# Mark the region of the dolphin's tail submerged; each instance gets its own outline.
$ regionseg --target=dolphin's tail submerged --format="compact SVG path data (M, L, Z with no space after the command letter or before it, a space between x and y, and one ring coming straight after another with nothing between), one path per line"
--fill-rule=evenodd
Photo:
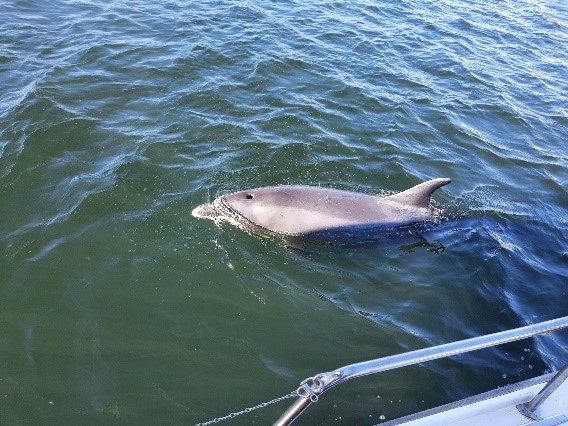
M401 204L417 207L426 208L431 208L430 201L431 196L437 189L450 183L452 179L446 178L437 178L424 182L404 191L386 198Z

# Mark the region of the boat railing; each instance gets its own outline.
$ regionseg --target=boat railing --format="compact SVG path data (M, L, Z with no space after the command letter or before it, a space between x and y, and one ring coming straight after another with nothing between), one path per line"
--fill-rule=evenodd
M390 370L434 360L524 339L534 336L551 332L568 327L568 316L522 327L432 347L348 365L329 372L320 373L301 382L300 386L297 391L298 398L280 417L273 426L283 426L291 424L311 403L316 402L322 393L339 384L351 379ZM564 367L557 375L541 393L522 408L526 410L526 414L530 416L538 407L568 375L568 368Z

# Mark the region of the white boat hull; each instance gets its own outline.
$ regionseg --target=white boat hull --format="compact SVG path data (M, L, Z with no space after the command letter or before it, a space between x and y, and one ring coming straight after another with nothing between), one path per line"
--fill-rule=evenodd
M392 426L396 425L413 426L432 426L437 425L470 426L486 425L501 426L510 426L531 425L546 426L568 424L568 381L564 381L544 402L535 412L532 419L522 414L517 406L531 401L544 387L555 374L552 373L500 388L455 402L401 418L381 423L380 426Z

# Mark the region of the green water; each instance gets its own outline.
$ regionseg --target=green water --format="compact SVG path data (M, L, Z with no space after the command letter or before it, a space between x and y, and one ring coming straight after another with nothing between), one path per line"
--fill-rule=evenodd
M347 364L503 330L568 314L568 218L567 8L563 2L415 2L234 2L58 1L48 4L35 0L0 3L0 399L0 424L196 424L290 393L306 378ZM434 177L451 177L454 182L435 193L434 203L455 218L428 232L422 241L366 249L317 246L298 253L277 241L191 217L191 209L224 193L267 185L290 184L318 185L377 194L396 192ZM567 361L568 337L564 331L509 345L353 381L330 390L304 414L298 424L373 424L557 369ZM270 424L286 409L291 399L225 422L229 424Z

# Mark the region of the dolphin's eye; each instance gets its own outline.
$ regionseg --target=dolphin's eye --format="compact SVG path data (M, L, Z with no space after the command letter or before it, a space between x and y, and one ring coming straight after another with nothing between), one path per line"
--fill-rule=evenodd
M255 197L251 194L246 194L246 199L251 200Z

